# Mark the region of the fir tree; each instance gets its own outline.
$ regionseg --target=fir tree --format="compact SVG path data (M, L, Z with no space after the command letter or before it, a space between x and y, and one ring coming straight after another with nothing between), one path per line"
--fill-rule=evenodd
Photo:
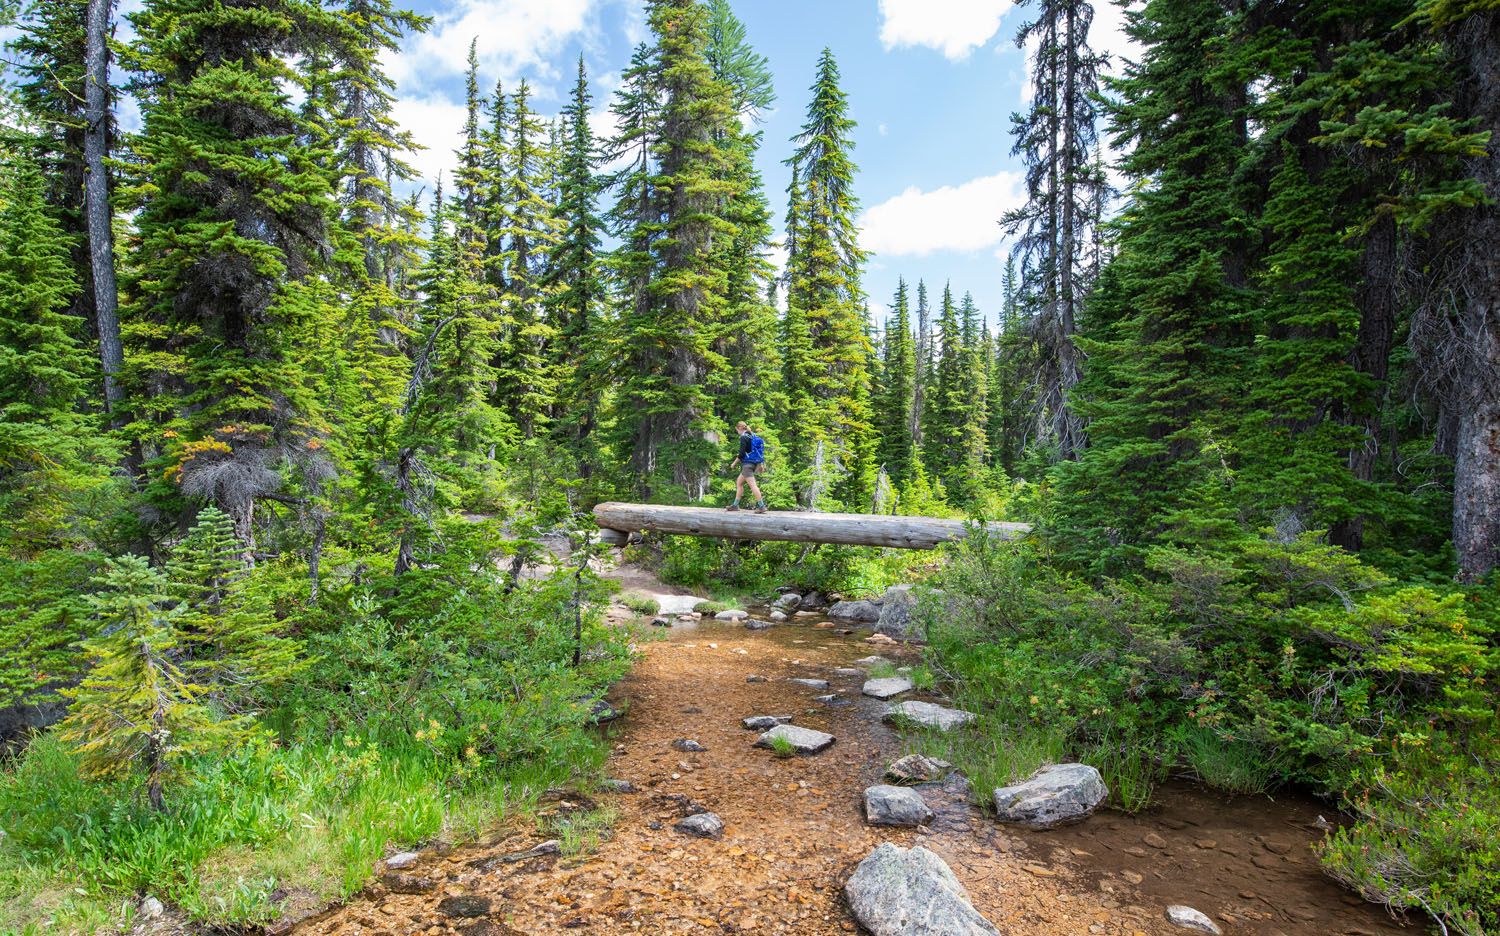
M1094 11L1088 0L1038 0L1038 16L1019 31L1016 44L1038 43L1033 69L1031 111L1013 116L1016 137L1013 152L1027 164L1028 204L1006 215L1004 223L1011 233L1021 232L1014 249L1020 258L1023 287L1033 311L1031 323L1044 350L1038 377L1048 436L1062 458L1073 458L1084 443L1083 426L1068 400L1082 373L1074 336L1085 290L1086 249L1105 181L1092 165L1099 84L1098 72L1105 59L1092 52L1086 42Z
M100 620L99 637L85 642L82 648L95 659L94 666L78 687L64 691L74 704L59 732L81 752L83 770L95 776L117 776L137 770L143 774L148 801L157 811L165 808L165 788L186 758L196 753L224 749L248 735L251 725L243 718L218 718L203 701L208 689L192 680L175 661L181 648L180 619L187 609L170 601L165 577L140 557L130 556L111 560L91 601Z
M884 338L883 374L880 383L877 429L880 438L879 461L898 488L913 477L915 456L912 435L912 415L915 379L915 353L906 280L900 278L893 300L894 318L888 318Z
M808 359L806 369L787 368L789 394L805 396L813 406L802 417L807 424L808 441L798 444L794 464L804 465L820 446L832 468L835 494L848 504L866 501L874 479L874 442L871 424L867 363L871 352L861 282L864 253L858 246L855 218L859 205L851 190L856 169L851 158L853 124L832 53L826 48L820 58L805 121L794 141L796 148L787 162L793 173L788 214L787 304L806 320ZM788 357L795 351L783 348Z
M616 108L625 118L612 149L637 155L622 175L616 217L623 222L616 262L628 290L619 320L618 423L622 446L642 495L673 486L695 499L707 493L709 465L717 459L709 382L721 359L715 350L724 320L725 274L715 266L717 240L735 237L736 229L721 213L737 187L726 170L730 157L715 139L736 117L730 86L715 77L704 55L708 42L707 10L692 0L652 0L646 17L657 42L653 50L637 53Z
M132 17L139 35L137 92L146 124L133 145L141 177L132 194L139 208L132 248L141 261L134 273L130 323L138 355L133 412L151 421L137 427L163 456L164 475L190 494L211 499L233 517L247 558L254 556L254 515L257 501L283 487L282 465L314 475L324 472L322 395L304 356L322 342L317 332L328 312L313 276L324 269L335 207L325 152L297 144L306 126L287 100L281 83L302 80L285 62L323 47L355 41L345 20L307 0L262 0L229 8L204 0L157 0Z
M558 170L558 195L552 213L561 233L546 275L545 286L550 305L550 317L558 331L556 362L562 378L553 417L554 428L573 452L583 478L591 477L600 457L593 437L603 404L607 349L602 318L607 291L600 256L603 221L597 214L601 182L594 171L599 157L589 121L591 96L583 59L580 55L573 94L560 120L562 142Z

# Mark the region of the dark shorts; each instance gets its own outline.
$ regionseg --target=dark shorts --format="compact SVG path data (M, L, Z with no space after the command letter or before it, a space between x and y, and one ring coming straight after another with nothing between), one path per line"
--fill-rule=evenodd
M739 475L742 478L752 478L758 473L761 463L752 464L750 463L742 463Z

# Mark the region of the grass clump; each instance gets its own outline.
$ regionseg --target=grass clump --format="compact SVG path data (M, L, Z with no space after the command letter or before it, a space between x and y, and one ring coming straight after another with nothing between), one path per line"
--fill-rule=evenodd
M660 610L660 602L653 597L636 592L624 592L618 598L619 602L634 613L640 616L656 615Z
M785 736L771 736L767 743L773 755L779 758L789 758L797 755L797 749L794 743Z
M736 608L735 604L714 600L703 600L694 605L693 611L707 615L712 615Z

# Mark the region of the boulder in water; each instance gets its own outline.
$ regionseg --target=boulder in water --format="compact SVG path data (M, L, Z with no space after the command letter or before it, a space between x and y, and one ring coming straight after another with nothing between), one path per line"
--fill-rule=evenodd
M936 728L941 731L949 731L966 725L975 720L976 716L970 712L921 701L906 701L889 705L883 717L887 721L907 720L923 726Z
M883 700L888 699L912 689L913 685L911 680L903 676L896 676L868 680L864 682L862 689L864 695Z
M792 683L816 690L826 690L830 688L828 680L809 678L789 678L788 681Z
M932 821L934 814L919 794L906 787L881 784L867 788L864 792L864 804L867 821L873 825L912 826L924 825Z
M800 754L812 754L822 751L834 743L836 739L831 734L789 724L781 724L764 733L755 742L755 747L772 748L776 739L784 739Z
M876 623L880 619L881 613L879 606L870 601L859 600L857 601L840 601L830 608L827 616L831 619L843 621L854 621L866 623Z
M1044 766L1022 783L996 789L993 795L997 817L1000 821L1018 824L1035 829L1048 829L1081 821L1091 815L1107 797L1108 790L1097 770L1085 764L1070 763Z
M885 777L892 782L910 784L931 782L941 780L953 766L948 762L920 754L909 754L890 764L885 771Z
M714 616L716 620L733 622L743 620L749 617L748 612L738 609L731 609L717 612Z
M745 729L765 731L778 725L790 723L793 719L792 715L761 715L742 718L742 725Z
M999 931L972 906L963 887L942 859L920 846L904 849L890 843L883 843L861 862L844 886L844 892L855 919L874 936L999 936Z

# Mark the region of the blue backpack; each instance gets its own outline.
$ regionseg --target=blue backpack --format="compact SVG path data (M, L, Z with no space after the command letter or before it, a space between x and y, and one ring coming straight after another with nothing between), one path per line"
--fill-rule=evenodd
M757 465L765 462L765 444L763 439L759 436L752 433L750 439L750 448L749 453L743 461L747 464Z

